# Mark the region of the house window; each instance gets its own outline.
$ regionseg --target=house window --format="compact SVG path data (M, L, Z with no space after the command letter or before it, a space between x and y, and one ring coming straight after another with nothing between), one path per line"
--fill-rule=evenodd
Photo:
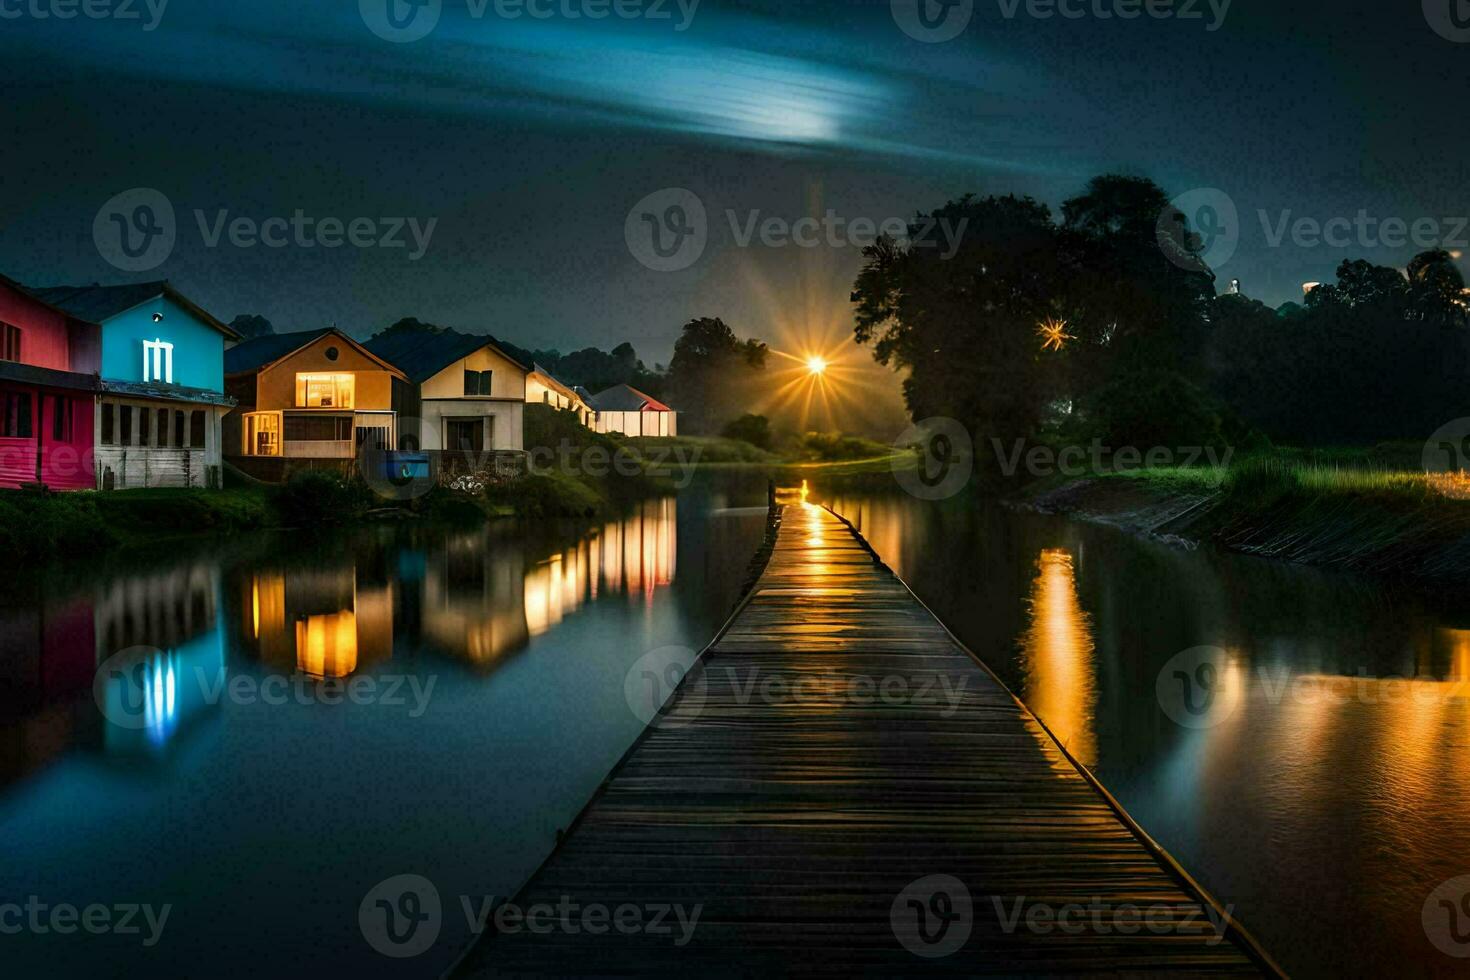
M6 392L0 394L0 437L17 438L30 438L32 434L32 402L30 393Z
M297 374L296 379L296 407L325 408L354 408L355 376L351 374Z
M128 446L132 444L133 409L129 406L119 404L118 408L120 423L119 445Z
M323 416L286 416L284 436L285 440L291 442L311 441L316 442L343 442L352 440L353 419L349 417Z
M161 407L157 412L158 425L157 442L160 447L167 447L169 443L170 419L170 410ZM175 438L174 445L181 446L181 442Z
M190 412L190 426L189 445L194 448L205 448L205 414L201 409Z
M174 438L174 446L184 447L185 419L185 414L181 409L174 412L173 428Z
M279 455L279 430L280 416L273 414L251 415L246 417L246 443L245 450L248 455L267 456Z
M464 396L490 396L491 392L492 371L477 371L465 370L464 375Z
M55 396L53 400L53 439L57 442L70 442L73 436L74 426L74 403L71 399L64 396Z
M7 323L0 323L0 360L17 362L21 360L21 332L19 328Z
M484 419L448 419L447 424L447 448L452 451L483 452L485 447L485 432Z
M360 450L366 445L378 450L386 449L389 445L389 428L385 425L361 424L356 427L356 446Z
M152 414L147 408L139 407L137 411L137 446L148 447L151 441Z
M103 403L101 407L101 444L106 445L113 445L115 440L115 406L111 403Z
M143 341L143 382L156 382L173 383L173 344L159 339L152 341Z

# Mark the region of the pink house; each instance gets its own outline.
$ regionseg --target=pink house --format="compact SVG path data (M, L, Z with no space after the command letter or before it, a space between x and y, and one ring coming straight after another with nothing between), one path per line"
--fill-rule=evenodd
M74 317L36 297L24 287L0 275L0 488L40 486L56 490L94 489L96 482L93 457L94 411L100 389L101 326Z

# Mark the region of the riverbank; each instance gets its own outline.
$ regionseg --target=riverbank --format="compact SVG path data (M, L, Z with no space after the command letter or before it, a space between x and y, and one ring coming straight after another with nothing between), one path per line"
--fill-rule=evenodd
M1459 584L1470 571L1470 484L1458 476L1304 463L1283 455L1247 458L1229 466L1127 471L1036 488L1015 498L1022 506L1108 524L1192 546L1206 544L1246 554L1380 575Z
M618 513L640 500L673 492L671 481L641 472L597 478L549 470L533 472L473 494L437 488L408 501L382 498L360 480L346 480L326 472L303 472L281 485L235 482L220 490L164 488L95 492L6 491L0 494L0 551L23 560L78 557L123 548L154 547L175 540L269 529L317 529L385 521L417 520L436 524L471 525L502 518L595 518Z

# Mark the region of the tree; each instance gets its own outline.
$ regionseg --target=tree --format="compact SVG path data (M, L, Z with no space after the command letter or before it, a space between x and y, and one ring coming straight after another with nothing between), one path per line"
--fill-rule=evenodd
M1056 228L1046 207L1031 199L1011 196L978 199L968 195L916 220L907 248L884 236L867 248L851 297L856 307L855 340L872 345L877 362L908 371L903 394L914 419L943 416L958 420L979 437L1015 438L1033 433L1047 402L1056 397L1061 366L1056 357L1044 360L1036 336L1038 322L1069 312ZM951 258L921 238L925 225L958 230L959 243Z
M758 399L768 351L766 345L754 339L741 341L722 319L705 317L691 320L684 325L669 366L667 389L672 406L681 411L680 430L690 434L712 434Z

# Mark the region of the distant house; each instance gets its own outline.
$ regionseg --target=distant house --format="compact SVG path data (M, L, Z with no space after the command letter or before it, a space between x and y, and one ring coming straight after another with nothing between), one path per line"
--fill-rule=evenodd
M96 398L100 390L101 326L42 300L22 285L0 275L0 487L11 489L33 484L56 490L93 489L96 485L93 451Z
M534 364L527 380L526 402L532 404L546 404L558 409L575 411L583 425L592 428L596 412L577 390L557 379L546 369L538 364Z
M166 486L220 486L222 420L234 402L223 392L223 356L226 342L240 339L237 333L163 281L113 286L64 286L35 289L34 295L76 317L101 325L101 394L97 404L95 451L96 485L101 489Z
M678 413L668 406L631 386L625 384L612 387L591 397L591 406L595 412L594 428L599 433L620 433L630 436L650 436L671 437L677 435Z
M283 477L293 461L354 461L364 446L391 447L397 445L397 418L411 391L405 372L336 328L272 335L248 340L224 352L225 388L240 404L225 420L226 455L253 475L270 480Z
M523 418L528 367L506 353L493 338L448 330L440 332L404 332L375 338L365 345L368 350L404 371L412 387L404 408L398 443L401 448L455 452L520 451L523 447Z

